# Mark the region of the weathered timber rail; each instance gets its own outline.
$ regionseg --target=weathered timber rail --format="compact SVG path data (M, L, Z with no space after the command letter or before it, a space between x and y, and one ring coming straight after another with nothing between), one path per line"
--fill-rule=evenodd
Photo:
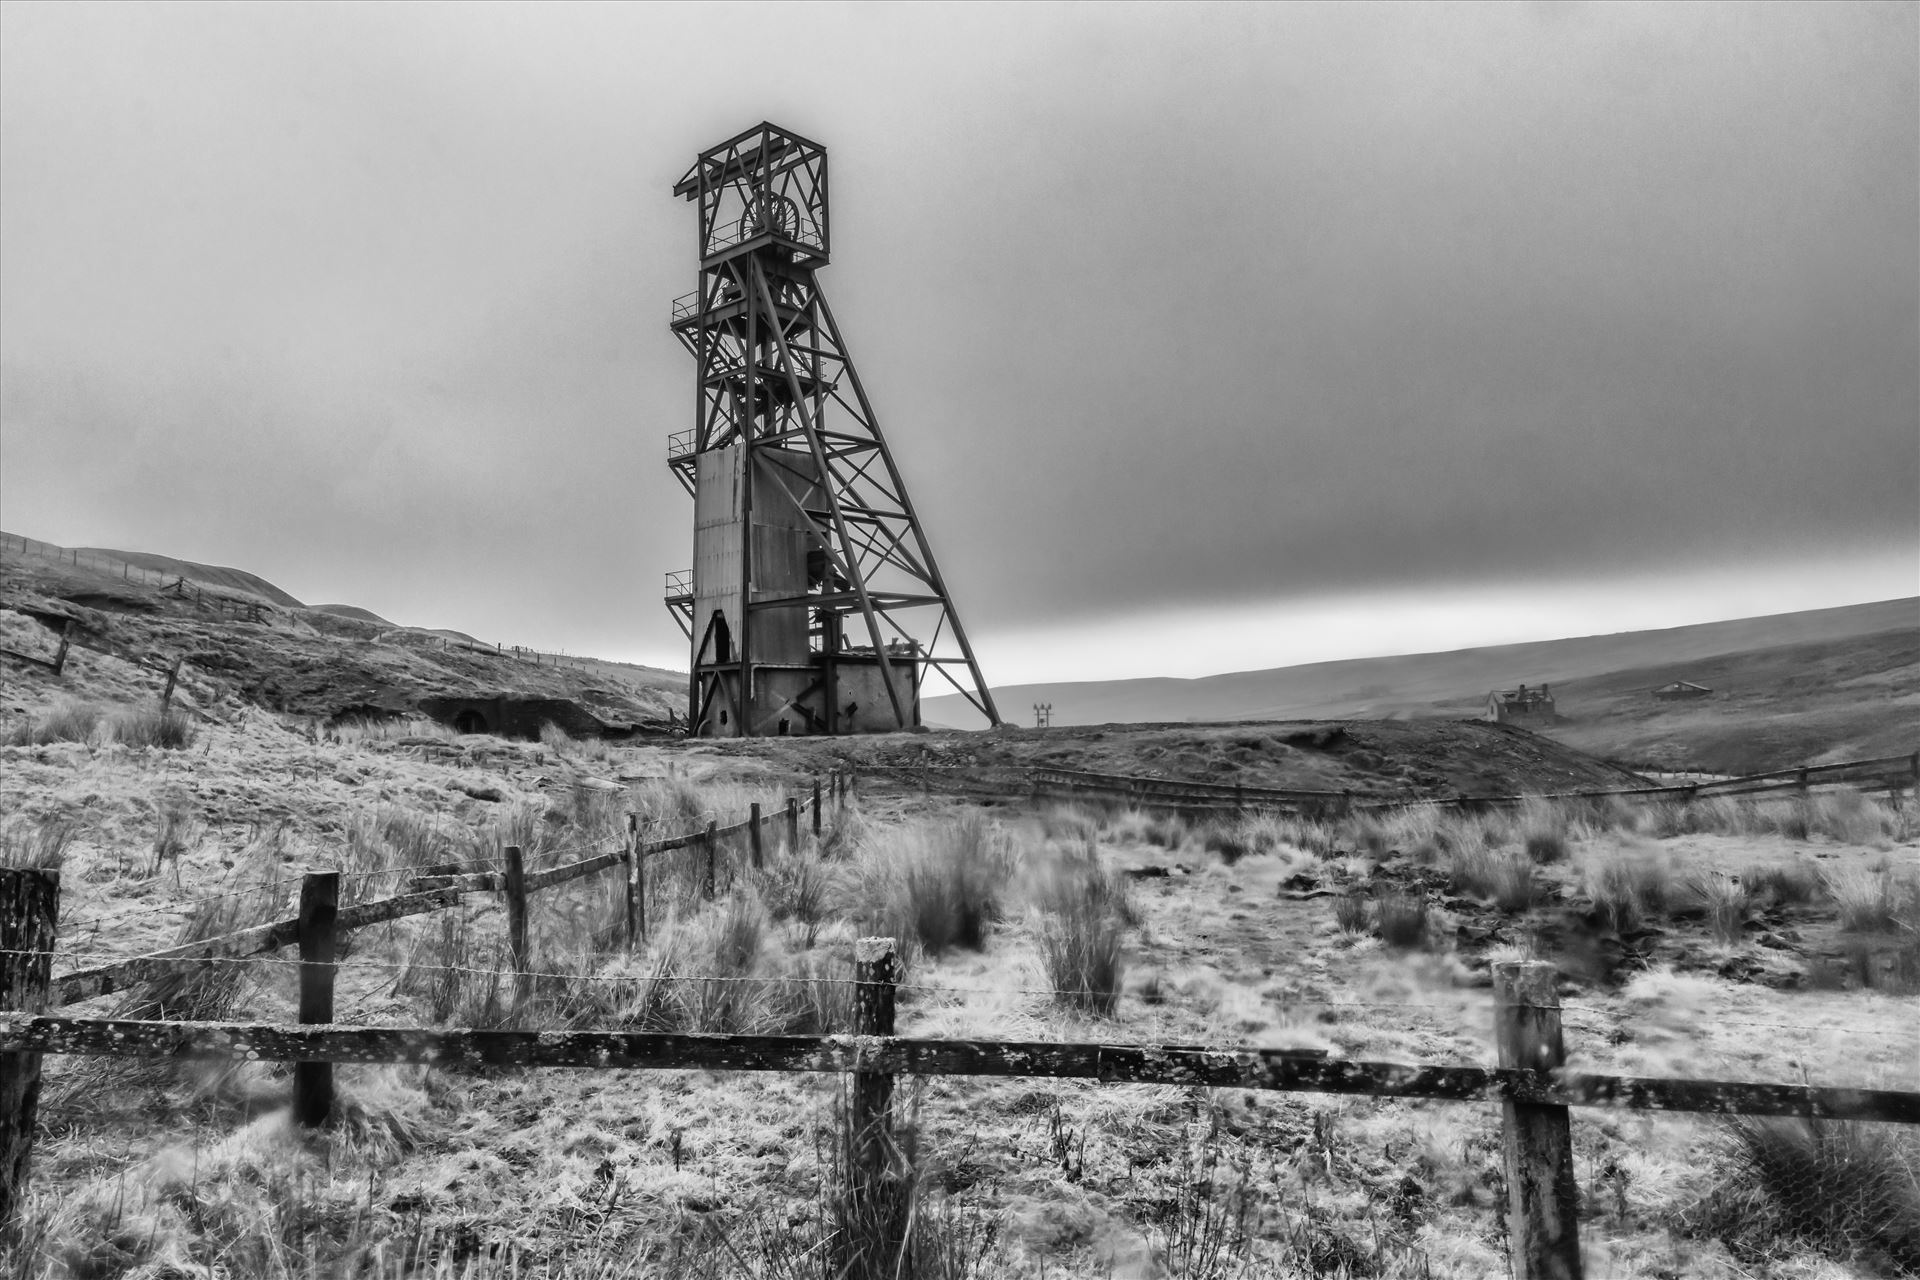
M1920 1092L1641 1077L1449 1065L1419 1065L1341 1059L1283 1051L1199 1046L921 1039L897 1036L799 1036L427 1029L398 1027L154 1021L0 1015L0 1051L145 1058L499 1067L786 1072L877 1072L902 1075L1065 1079L1472 1102L1516 1101L1549 1106L1799 1117L1920 1124Z
M300 1124L325 1124L332 1113L332 1064L428 1064L452 1068L543 1068L846 1073L858 1116L854 1156L842 1170L853 1194L869 1193L871 1180L887 1176L895 1076L1082 1079L1100 1083L1300 1092L1499 1106L1502 1116L1509 1248L1516 1277L1580 1277L1581 1265L1568 1110L1579 1107L1920 1124L1920 1093L1733 1081L1664 1079L1566 1071L1554 970L1538 962L1495 966L1497 1066L1408 1064L1337 1059L1317 1053L1198 1046L927 1039L895 1035L894 1014L899 979L893 938L867 938L855 944L851 1033L816 1037L578 1031L455 1030L331 1024L338 930L349 918L461 899L465 885L446 885L345 911L332 910L338 873L309 874L294 935L302 955L299 1025L59 1017L47 1014L59 872L0 869L0 939L11 939L0 951L0 1059L16 1089L0 1091L0 1134L10 1135L0 1170L0 1230L12 1230L27 1178L41 1058L48 1054L179 1060L293 1062L293 1111ZM517 1010L526 1001L525 877L517 848L509 848L503 891L508 895ZM575 879L620 860L605 853L553 871ZM260 945L282 937L277 923L249 932ZM645 860L631 856L628 900ZM790 803L784 818L797 833L798 803ZM153 965L196 962L175 956L145 959ZM849 780L835 779L834 796L844 797Z

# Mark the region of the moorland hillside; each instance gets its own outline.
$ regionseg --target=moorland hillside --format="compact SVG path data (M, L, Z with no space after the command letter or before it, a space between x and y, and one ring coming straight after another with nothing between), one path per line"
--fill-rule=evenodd
M1908 751L1920 698L1920 601L1913 598L1648 631L1319 663L1190 679L1163 678L1002 686L993 692L1005 714L1048 701L1057 725L1188 721L1460 717L1479 715L1490 689L1549 682L1565 722L1540 730L1584 750L1635 764L1732 772ZM1656 704L1650 689L1677 678L1709 684L1720 697L1708 704ZM965 705L957 698L930 698L924 703L929 720L959 720Z
M458 634L399 626L353 606L310 607L256 575L149 554L65 549L7 535L0 556L0 711L32 717L73 696L125 703L160 691L174 662L180 663L175 700L190 711L217 716L246 705L324 721L428 712L448 716L448 707L531 708L577 732L621 734L660 725L684 711L684 676L642 666L478 644ZM63 631L71 646L62 672L51 670Z

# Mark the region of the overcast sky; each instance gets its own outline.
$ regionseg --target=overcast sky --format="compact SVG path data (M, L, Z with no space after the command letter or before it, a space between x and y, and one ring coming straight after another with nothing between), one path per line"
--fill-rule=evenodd
M695 286L694 212L669 189L698 151L766 117L829 147L836 257L821 277L992 681L1215 671L1675 623L1913 594L1920 586L1920 137L1913 4L796 6L34 5L0 7L0 522L53 542L148 550L251 569L298 596L500 640L684 667L684 643L659 601L661 574L690 562L691 505L664 466L665 436L691 423L693 363L666 330L670 299Z

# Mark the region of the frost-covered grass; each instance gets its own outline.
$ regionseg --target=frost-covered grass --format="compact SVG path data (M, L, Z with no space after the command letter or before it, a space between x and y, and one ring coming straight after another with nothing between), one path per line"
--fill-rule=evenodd
M981 1276L1503 1274L1497 1107L1049 1080L900 1079L886 1197L862 1207L835 1200L845 1135L837 1080L810 1074L340 1068L342 1124L308 1136L285 1123L286 1069L252 1062L211 1074L52 1058L29 1208L34 1279L209 1267L262 1276L813 1276L805 1260L853 1256L858 1207L915 1227L914 1275ZM1416 867L1436 885L1453 865L1493 859L1576 905L1586 876L1614 859L1723 853L1721 837L1659 837L1586 812L1459 816L1412 808L1353 823L1267 814L1200 824L1132 812L983 810L874 791L830 812L826 840L785 849L784 822L768 826L766 868L753 872L742 837L716 850L712 898L699 846L647 862L645 938L627 937L625 884L617 871L535 896L530 977L523 985L506 962L503 912L493 896L353 936L336 998L341 1020L369 1024L816 1034L845 1030L854 940L890 931L904 940L897 1029L927 1038L1113 1041L1309 1049L1384 1061L1491 1063L1491 998L1454 942L1454 912L1394 886L1395 868ZM385 896L424 866L488 860L510 842L546 866L626 839L630 811L643 841L726 823L787 790L713 752L618 748L658 781L618 786L609 761L551 745L461 741L422 754L387 737L314 744L264 720L206 728L192 753L16 752L0 781L19 844L63 823L71 920L105 925L61 934L63 947L149 949L182 936L196 896L259 887L258 910L286 915L303 869L338 867L355 898ZM1787 992L1692 974L1570 996L1569 1047L1585 1069L1911 1087L1912 1037L1901 1003L1879 991ZM1725 1245L1677 1214L1728 1175L1696 1159L1712 1129L1685 1116L1579 1115L1584 1237L1629 1275L1663 1268L1693 1280L1736 1274ZM1801 845L1852 861L1855 847L1773 833L1747 838L1768 877L1739 875L1750 907L1787 902L1800 922L1836 912ZM293 1006L292 966L259 964L235 984L165 996L171 1005L283 1021ZM1676 871L1665 901L1695 904L1713 892ZM1815 1266L1817 1246L1787 1240L1780 1266ZM1340 892L1287 897L1299 875ZM1365 919L1342 932L1334 911L1351 899ZM1566 842L1543 859L1527 842L1541 833Z

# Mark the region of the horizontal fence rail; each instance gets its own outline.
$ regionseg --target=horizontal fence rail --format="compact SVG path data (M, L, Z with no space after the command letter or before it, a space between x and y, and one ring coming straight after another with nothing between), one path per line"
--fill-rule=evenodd
M804 1072L880 1072L909 1075L1063 1079L1472 1102L1509 1100L1540 1105L1920 1123L1920 1092L1638 1077L1455 1065L1419 1065L1331 1058L1289 1051L1196 1046L927 1039L892 1036L803 1036L482 1030L0 1016L0 1052L32 1052L113 1057L612 1069Z
M335 1021L334 986L343 931L456 906L476 891L502 895L512 978L511 1019L538 1012L528 923L529 894L625 865L628 953L646 938L644 879L653 856L688 849L705 852L702 897L714 900L719 838L744 834L754 870L765 866L764 826L785 822L787 851L799 849L802 813L819 841L829 800L843 815L856 779L838 772L769 812L756 803L745 820L642 844L634 814L623 846L529 874L518 846L505 847L503 871L452 863L413 869L408 892L339 909L340 871L305 874L296 917L53 978L59 871L0 869L0 1165L0 1230L15 1217L28 1167L41 1058L46 1054L172 1060L252 1060L293 1063L291 1108L301 1126L325 1125L333 1113L333 1064L429 1064L443 1067L842 1073L849 1077L854 1149L841 1174L858 1197L888 1175L895 1076L1075 1079L1104 1083L1299 1092L1495 1106L1502 1115L1508 1249L1516 1277L1580 1277L1582 1264L1569 1111L1582 1108L1920 1124L1920 1092L1735 1081L1639 1077L1568 1070L1556 973L1548 963L1502 962L1493 969L1496 1066L1342 1060L1321 1051L1178 1045L920 1038L896 1035L893 1012L901 986L894 938L864 938L855 943L852 977L808 976L793 981L848 984L851 998L841 1034L807 1036L591 1031L484 1030L348 1025ZM287 963L299 969L298 1023L249 1023L56 1016L48 1011L178 970L217 963ZM1179 795L1181 783L1004 767L941 776L997 795L1039 795L1044 784L1134 786L1136 796ZM1733 781L1792 786L1910 760L1900 757ZM1260 789L1257 804L1317 801L1329 794ZM1204 787L1208 804L1247 804L1248 788ZM297 944L299 961L264 960L265 952ZM731 979L689 973L675 980L711 982Z

